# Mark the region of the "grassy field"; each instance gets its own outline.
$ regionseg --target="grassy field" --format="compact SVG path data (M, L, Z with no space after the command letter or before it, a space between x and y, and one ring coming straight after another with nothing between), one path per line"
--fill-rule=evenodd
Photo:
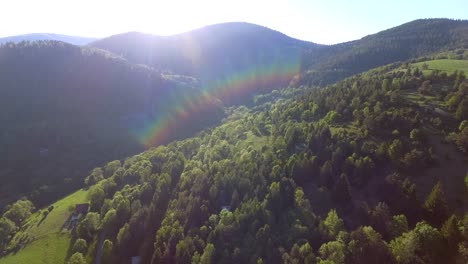
M450 73L454 72L456 70L461 71L465 71L463 72L468 73L468 60L456 60L446 59L442 59L440 60L434 60L416 63L412 65L422 70L423 65L425 62L428 66L428 70L424 70L422 73L427 74L431 72L431 70L438 70Z
M60 233L55 233L46 235L37 240L30 243L24 248L19 251L18 254L10 254L5 257L0 259L0 264L12 264L29 263L46 264L65 263L66 258L68 250L70 246L70 234L66 232Z
M13 240L18 239L22 236L26 235L30 241L27 245L16 254L12 254L0 259L0 264L9 263L64 263L70 242L70 234L66 231L62 231L62 226L71 214L69 208L78 203L86 202L87 191L80 190L60 200L53 204L54 208L44 219L42 212L48 208L40 210L31 216L27 221L25 225L25 229L17 234Z
M83 190L80 190L60 200L53 204L54 208L41 223L42 216L41 211L45 210L48 208L43 209L31 216L27 224L27 229L25 230L28 234L36 239L48 234L53 233L60 232L65 221L71 214L69 210L70 207L78 203L82 203L86 202L87 191Z

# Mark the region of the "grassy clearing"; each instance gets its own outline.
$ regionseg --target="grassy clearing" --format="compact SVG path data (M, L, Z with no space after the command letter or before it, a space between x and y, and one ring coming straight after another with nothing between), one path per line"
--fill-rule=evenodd
M261 151L262 147L268 145L268 143L269 137L265 136L257 136L252 133L250 131L246 133L246 139L241 141L239 141L238 145L239 149L246 149L250 146L254 149L258 151Z
M32 215L30 219L27 223L27 228L25 231L31 236L36 239L40 237L51 233L60 232L64 223L70 215L71 213L68 209L78 203L82 203L86 202L87 191L83 190L80 190L60 200L53 204L54 208L41 223L42 216L41 211L47 210L47 208L39 211Z
M26 236L30 242L23 248L19 250L17 254L11 254L0 259L0 264L9 263L64 263L68 249L70 245L70 233L62 230L62 226L69 217L72 211L68 210L76 204L87 202L87 190L80 190L60 200L53 204L54 208L44 219L42 212L48 209L46 207L31 216L26 222L24 230L20 231L12 240L17 241Z
M464 71L466 74L468 71L468 60L458 60L446 59L443 59L439 60L434 60L416 63L411 65L417 67L421 70L422 70L424 63L428 65L428 70L423 70L424 75L430 74L433 70L439 70L444 72L451 73L455 71L456 70L460 71Z
M66 258L68 249L70 246L70 233L55 233L53 234L49 234L44 236L40 239L32 242L18 252L18 254L10 254L5 257L0 259L0 264L8 264L31 263L43 264L61 263L65 263Z

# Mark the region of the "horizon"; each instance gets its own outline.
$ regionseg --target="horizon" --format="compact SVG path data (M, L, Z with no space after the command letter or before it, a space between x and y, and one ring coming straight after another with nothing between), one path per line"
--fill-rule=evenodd
M463 9L458 7L464 4L464 0L450 0L437 7L420 0L409 2L398 0L388 4L367 0L349 2L340 0L324 1L256 1L252 3L246 0L240 0L235 2L225 1L202 0L195 2L189 2L178 0L168 2L143 0L131 1L103 1L95 2L88 0L70 3L56 0L46 0L38 2L32 2L25 0L7 0L0 12L0 23L13 25L0 29L0 37L8 37L29 34L56 34L100 39L114 35L129 32L140 32L155 35L166 36L175 35L211 25L229 22L244 22L263 26L282 33L293 38L316 43L330 45L359 39L366 36L419 19L429 18L468 19Z
M96 40L103 39L121 34L132 33L134 32L156 36L164 36L166 37L175 36L197 30L212 26L224 24L235 23L245 23L258 26L267 28L271 30L276 31L285 35L292 38L317 44L326 45L333 45L352 41L361 39L368 36L373 35L385 30L393 28L415 21L419 20L432 19L443 19L464 21L468 21L468 19L464 19L450 18L441 17L439 18L420 18L405 22L404 23L380 30L380 31L368 34L356 39L351 39L340 42L328 44L329 43L319 43L314 41L303 39L297 38L279 30L267 26L244 21L227 21L218 23L210 24L195 28L186 30L181 32L177 32L172 34L157 34L135 30L133 31L127 31L114 34L108 35L101 37L97 37L82 35L78 35L66 34L58 32L31 32L22 34L5 36L0 36L0 38L11 38L20 36L37 35L42 35L40 34L49 35L57 35L71 37L87 38Z

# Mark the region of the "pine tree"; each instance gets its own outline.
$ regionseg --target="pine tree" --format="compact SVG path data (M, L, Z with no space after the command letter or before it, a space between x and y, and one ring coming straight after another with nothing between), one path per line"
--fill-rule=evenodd
M452 214L443 225L441 229L441 232L443 236L447 242L448 246L448 248L453 250L456 252L458 244L461 241L462 237L460 230L458 228L458 220L456 216Z
M349 183L347 175L343 173L344 174L341 174L335 186L335 188L333 194L333 198L335 202L342 204L348 202L351 198Z
M426 210L428 221L435 225L440 226L446 219L448 215L448 208L446 200L444 191L443 190L442 185L439 181L433 188L431 192L427 198L424 204L424 209Z

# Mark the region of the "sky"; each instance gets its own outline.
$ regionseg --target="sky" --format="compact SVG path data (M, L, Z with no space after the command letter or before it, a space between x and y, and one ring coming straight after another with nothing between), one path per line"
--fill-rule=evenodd
M212 24L237 21L255 23L281 32L292 37L322 44L333 44L357 39L420 18L443 18L468 19L468 5L465 0L446 0L442 1L426 0L394 0L390 1L368 0L291 0L287 1L265 0L168 0L164 1L156 0L0 0L0 37L31 33L52 33L100 38L129 31L137 31L159 35L171 35Z

